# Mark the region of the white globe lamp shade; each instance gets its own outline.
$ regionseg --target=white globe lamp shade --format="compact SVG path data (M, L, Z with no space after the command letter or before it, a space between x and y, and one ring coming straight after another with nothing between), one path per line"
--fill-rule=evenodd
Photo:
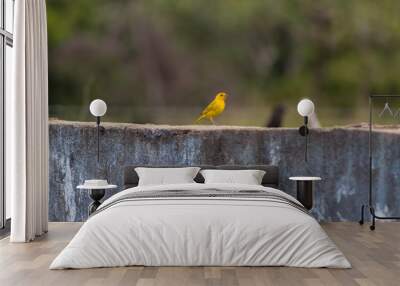
M105 102L103 100L99 99L96 99L92 101L90 105L90 111L93 116L98 117L104 116L107 110L107 106Z
M303 99L298 103L297 110L300 115L304 117L306 117L312 115L314 111L314 104L311 100L307 99Z

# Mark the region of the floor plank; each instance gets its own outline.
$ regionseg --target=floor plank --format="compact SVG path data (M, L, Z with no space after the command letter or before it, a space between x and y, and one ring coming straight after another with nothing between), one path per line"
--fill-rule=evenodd
M355 223L331 223L323 224L324 229L346 255L352 264L353 268L348 270L338 269L314 269L279 267L128 267L76 270L64 270L52 271L48 270L48 266L58 253L63 249L80 227L81 223L50 223L48 234L28 244L10 244L7 238L0 240L0 285L5 286L30 285L70 285L125 285L148 286L179 286L183 285L204 286L215 286L219 285L240 286L294 285L314 286L323 285L386 286L399 285L397 276L400 271L400 224L395 222L380 222L375 232L369 231L368 226L360 226Z

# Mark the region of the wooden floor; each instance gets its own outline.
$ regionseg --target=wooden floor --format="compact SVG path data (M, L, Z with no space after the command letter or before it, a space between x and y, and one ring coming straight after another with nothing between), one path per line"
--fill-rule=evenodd
M48 266L81 226L79 223L51 223L49 233L41 239L29 244L10 244L7 238L0 241L0 286L35 285L53 285L57 286L66 285L70 286L79 285L138 285L142 286L165 285L169 286L190 285L253 285L257 286L266 285L382 285L386 286L395 285L400 285L400 224L392 222L390 223L378 223L376 232L369 231L368 226L360 226L355 223L335 223L323 224L324 228L351 262L354 268L348 270L330 269L311 269L280 267L134 267L91 269L85 270L48 270Z

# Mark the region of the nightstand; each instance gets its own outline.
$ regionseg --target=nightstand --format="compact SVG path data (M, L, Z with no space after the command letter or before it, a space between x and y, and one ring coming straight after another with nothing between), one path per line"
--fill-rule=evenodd
M319 177L290 177L289 179L293 181L296 181L297 185L297 200L303 204L306 209L311 210L313 206L313 182L315 181L319 181L322 179Z
M89 191L89 195L93 202L89 205L88 209L88 213L89 217L93 212L95 212L97 209L101 204L100 200L103 198L107 189L113 189L117 188L117 185L110 185L96 186L84 185L81 185L77 186L77 189L81 189Z

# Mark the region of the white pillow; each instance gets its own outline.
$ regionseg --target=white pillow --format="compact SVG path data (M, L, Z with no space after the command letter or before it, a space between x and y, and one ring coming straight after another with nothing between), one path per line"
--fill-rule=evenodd
M261 185L264 176L266 172L261 170L221 170L207 169L200 172L204 178L206 184L215 183L223 183L257 185Z
M194 183L194 179L198 173L200 169L199 167L170 168L154 168L138 167L134 169L138 175L139 179L139 186L153 185L176 184Z

